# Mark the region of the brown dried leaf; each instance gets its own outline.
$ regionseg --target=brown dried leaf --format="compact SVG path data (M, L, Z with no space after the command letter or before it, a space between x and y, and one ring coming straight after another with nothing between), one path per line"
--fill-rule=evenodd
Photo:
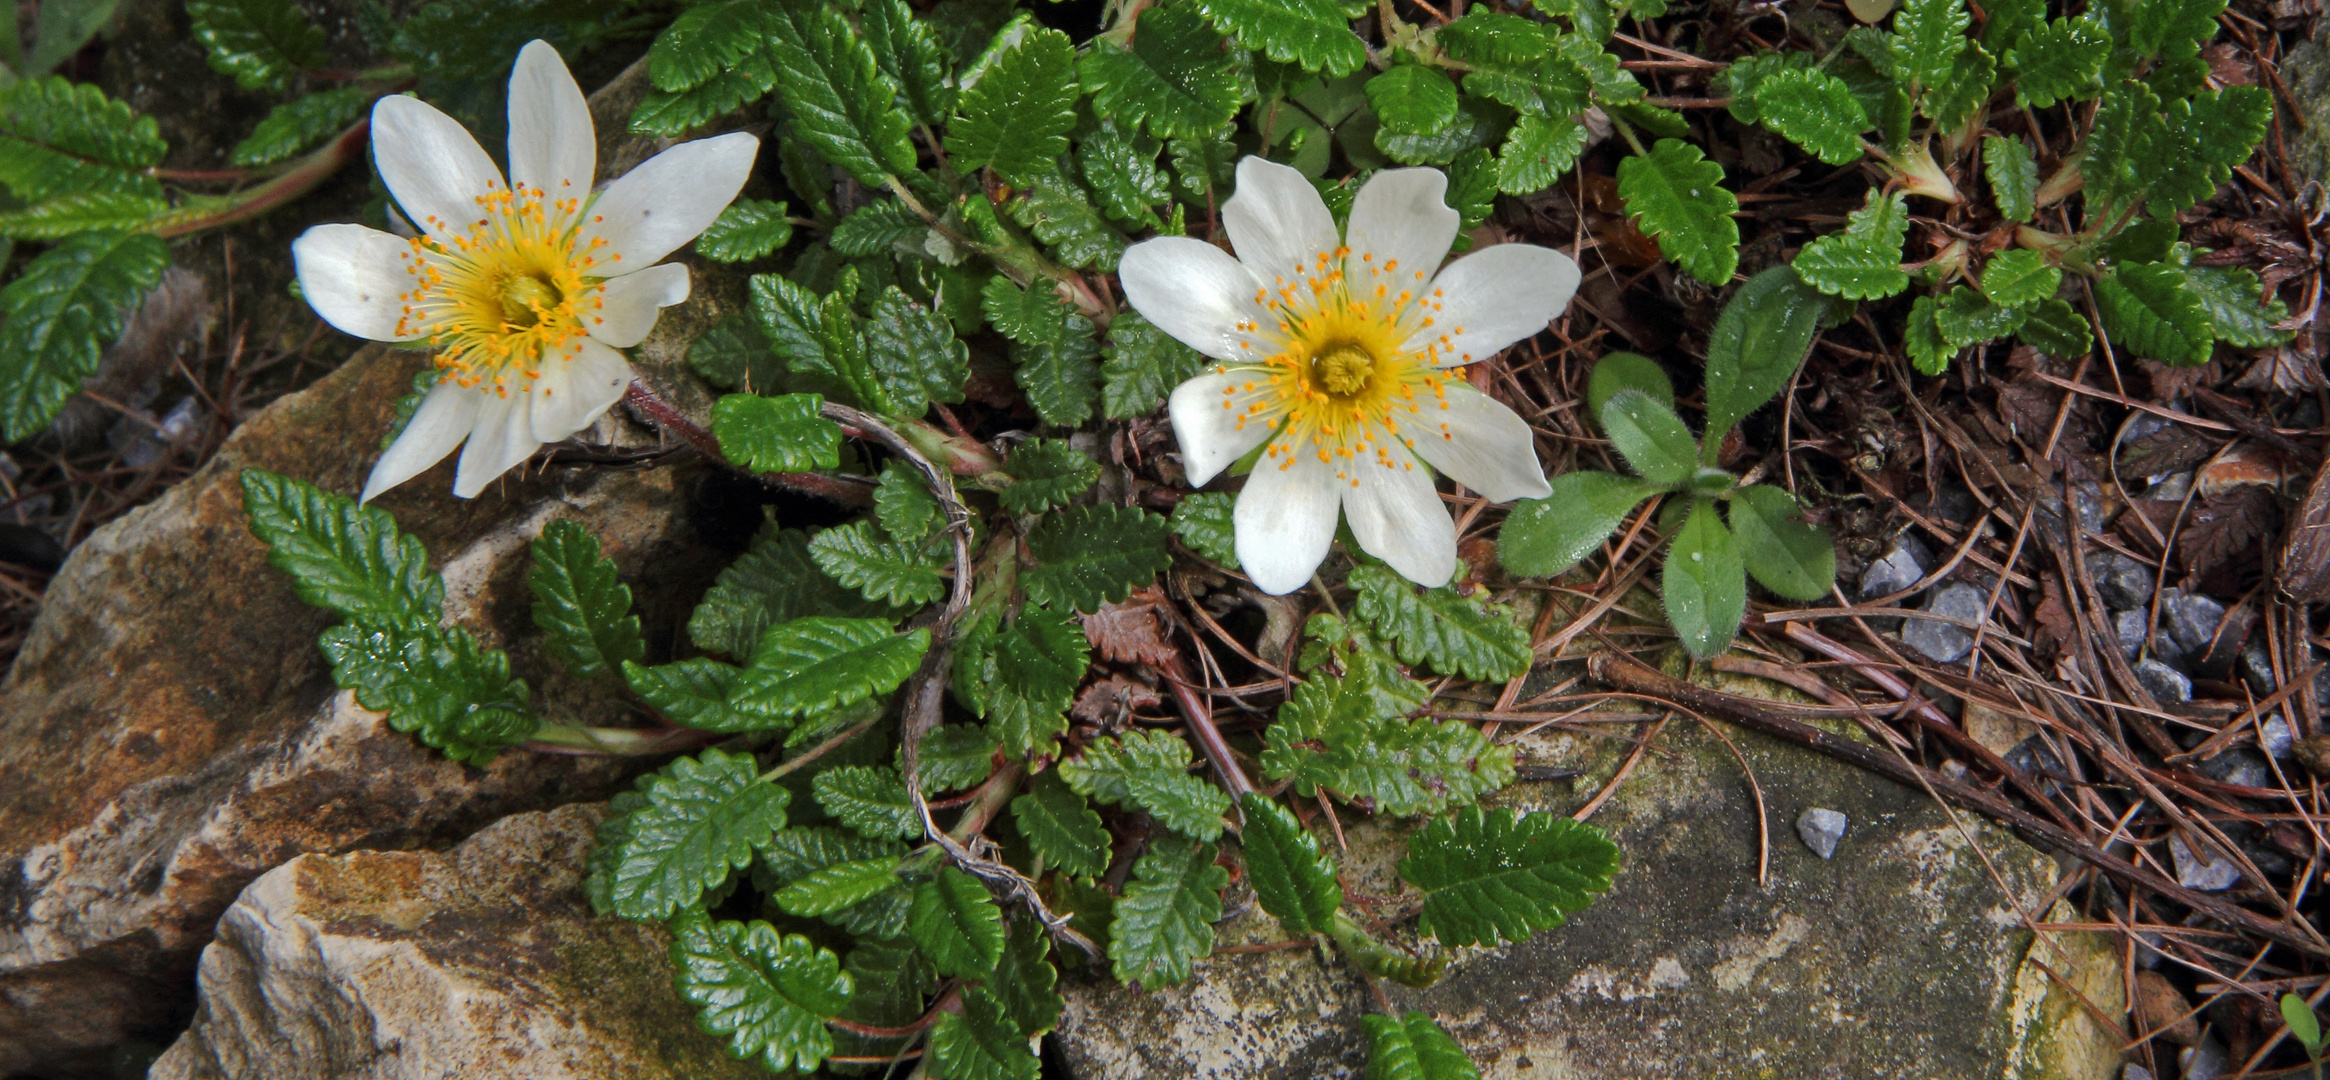
M1107 605L1082 619L1087 640L1102 657L1118 663L1141 663L1160 667L1177 653L1166 639L1165 622L1158 609L1167 602L1162 590L1154 585L1133 592L1123 602Z
M2284 592L2301 602L2318 603L2330 600L2330 461L2326 461L2316 473L2300 511L2291 526L2283 553L2277 583Z
M1115 721L1129 712L1163 704L1163 698L1155 689L1113 672L1108 678L1094 681L1080 692L1071 710L1072 716L1087 723L1100 724Z
M2305 355L2301 348L2285 346L2259 357L2235 383L2236 387L2244 389L2269 389L2288 395L2312 393L2330 385L2320 362Z
M2032 615L2037 628L2031 637L2039 652L2065 652L2077 634L2075 621L2066 600L2064 589L2059 575L2050 574L2041 579L2044 598Z
M2213 496L2195 499L2182 535L2176 539L2188 571L2200 579L2203 591L2221 594L2237 594L2243 591L2240 581L2262 571L2264 542L2280 527L2281 502L2272 489L2245 485Z
M2222 444L2222 438L2213 438L2183 424L2172 423L2165 428L2121 443L2118 457L2118 469L2124 477L2155 477L2183 471L2192 468L2216 453Z

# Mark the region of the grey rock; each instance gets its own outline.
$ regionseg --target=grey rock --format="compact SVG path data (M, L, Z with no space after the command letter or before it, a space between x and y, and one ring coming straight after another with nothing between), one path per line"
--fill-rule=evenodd
M1867 600L1892 594L1908 588L1921 580L1929 570L1932 556L1926 546L1911 533L1905 532L1898 536L1882 557L1871 563L1863 573L1859 583L1859 599Z
M2282 714L2278 713L2265 719L2260 726L2260 744L2265 753L2278 760L2288 758L2294 745L2294 733Z
M2179 883L2188 888L2204 891L2219 891L2230 888L2240 879L2240 871L2232 859L2209 850L2206 855L2188 844L2182 835L2171 834L2168 844Z
M2080 531L2084 534L2096 534L2101 532L2106 522L2106 512L2100 485L2092 481L2084 481L2071 487L2072 500ZM2036 517L2041 528L2060 543L2068 541L2063 522L2063 501L2060 495L2051 492L2041 497Z
M1955 624L1925 619L1906 619L1900 633L1904 642L1937 663L1953 663L1962 659L1972 651L1974 631ZM1983 618L1986 599L1984 591L1965 582L1950 582L1936 589L1929 597L1923 610L1977 623Z
M2194 474L2188 471L2151 477L2149 486L2142 494L2143 498L2157 502L2180 503L2186 500L2191 493L2194 481Z
M2279 687L2274 674L2271 658L2265 648L2264 641L2251 641L2242 651L2237 668L2239 674L2252 693L2262 697L2272 693Z
M2220 1080L2231 1075L2235 1067L2226 1048L2214 1035L2209 1035L2198 1045L2181 1050L2176 1057L2184 1080Z
M2120 436L2121 444L2132 442L2167 429L2172 422L2166 418L2147 412L2140 412L2128 419L2127 426Z
M2112 612L2112 623L2117 644L2123 656L2132 660L2143 650L2150 619L2147 612L2141 608Z
M2160 626L2163 634L2173 645L2177 652L2177 658L2196 659L2211 651L2211 645L2215 643L2226 614L2225 606L2212 598L2174 588L2161 591Z
M1846 815L1833 810L1815 807L1806 809L1796 821L1798 834L1806 846L1825 860L1831 859L1849 824Z
M2132 672L2138 681L2155 700L2164 705L2184 704L2190 701L2192 686L2190 678L2182 672L2155 658L2145 658L2132 665Z
M2156 580L2153 569L2146 564L2115 551L2107 549L2087 558L2087 568L2101 597L2109 609L2144 609L2149 607Z
M2130 1063L2125 1068L2122 1074L2121 1080L2155 1080L2154 1073L2140 1065Z
M2264 753L2244 747L2224 752L2200 762L2197 767L2201 775L2229 784L2252 787L2274 787L2270 768Z

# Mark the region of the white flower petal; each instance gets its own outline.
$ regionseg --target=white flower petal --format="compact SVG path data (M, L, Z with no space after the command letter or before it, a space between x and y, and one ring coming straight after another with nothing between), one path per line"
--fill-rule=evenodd
M1273 430L1270 424L1247 416L1246 407L1258 395L1241 392L1241 385L1256 381L1257 372L1234 371L1203 374L1184 382L1174 390L1169 400L1169 413L1190 484L1199 487L1267 439Z
M392 94L375 104L371 120L374 160L383 181L406 215L429 235L444 240L468 234L469 225L478 219L478 198L503 187L502 174L471 134L456 121L416 98Z
M1444 407L1425 405L1407 429L1416 442L1412 450L1441 473L1496 502L1549 496L1551 490L1536 456L1532 434L1526 422L1505 405L1460 382L1447 387Z
M1339 238L1332 214L1315 188L1298 170L1249 155L1237 165L1235 194L1222 206L1222 221L1237 255L1265 284L1295 283L1307 268L1314 268L1317 257L1339 247Z
M508 105L510 178L513 184L544 190L551 199L587 196L595 176L595 128L585 97L555 48L537 39L521 49L509 84Z
M590 426L623 395L633 378L632 368L621 353L594 340L583 339L578 356L565 360L554 360L544 365L543 375L525 396L529 401L531 435L536 442L547 443L562 440Z
M434 466L471 434L481 407L490 395L449 380L438 383L416 408L403 431L377 461L362 492L360 503L371 499Z
M1456 539L1453 520L1440 501L1428 471L1397 458L1391 465L1382 465L1361 458L1345 466L1357 475L1358 484L1340 480L1343 508L1361 549L1383 560L1404 577L1428 588L1446 584L1455 573Z
M1355 287L1365 288L1377 274L1390 273L1394 278L1386 282L1395 293L1403 288L1422 293L1422 287L1445 258L1461 223L1461 216L1445 204L1446 175L1435 168L1409 168L1380 171L1353 198L1346 243L1351 252L1344 269Z
M1545 329L1567 306L1581 281L1577 265L1562 253L1534 245L1500 244L1457 259L1429 283L1445 307L1433 313L1434 325L1419 332L1405 346L1418 353L1430 349L1436 366L1485 362L1506 347Z
M598 238L607 242L591 253L601 269L619 273L653 264L700 234L734 199L750 173L759 145L751 134L738 132L684 143L661 152L610 184L590 207L580 238L585 247Z
M1121 257L1118 274L1128 302L1155 326L1208 357L1236 362L1260 362L1266 353L1241 326L1277 320L1253 299L1263 286L1245 264L1210 244L1186 237L1160 237L1132 245Z
M668 262L605 281L602 286L602 307L588 315L591 337L609 346L626 348L639 344L655 325L661 308L672 306L686 300L690 292L690 276L685 265Z
M529 458L541 443L533 436L526 393L514 393L507 396L487 392L472 433L459 460L453 494L461 499L474 498L492 481Z
M307 301L330 325L354 336L379 341L402 341L423 337L424 329L410 324L404 334L396 333L405 294L416 280L406 269L416 257L409 241L356 224L329 224L310 227L292 245L296 276Z
M1306 584L1328 553L1334 535L1341 497L1334 465L1319 461L1316 454L1303 449L1284 467L1266 456L1258 464L1236 502L1233 515L1236 551L1241 567L1259 589L1276 596L1292 592Z

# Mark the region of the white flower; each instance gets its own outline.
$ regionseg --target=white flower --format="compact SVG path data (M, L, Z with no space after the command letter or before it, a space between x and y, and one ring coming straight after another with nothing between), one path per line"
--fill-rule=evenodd
M687 299L690 281L685 266L654 264L705 229L739 192L757 153L757 138L740 132L671 147L594 194L595 130L584 96L553 47L534 40L519 53L508 94L510 180L457 121L413 97L389 96L375 104L371 122L376 166L396 203L424 234L410 240L349 223L311 227L292 245L297 276L307 300L328 323L357 337L394 342L428 339L441 375L400 436L376 463L362 494L364 501L430 468L466 439L453 492L466 499L540 448L591 425L622 395L633 375L620 349L639 344L664 308Z
M1440 268L1461 220L1445 203L1446 177L1431 168L1385 170L1357 192L1343 238L1319 194L1297 170L1249 156L1238 165L1236 191L1221 213L1237 258L1195 238L1161 237L1132 246L1118 271L1127 299L1147 320L1221 364L1179 386L1170 398L1170 415L1190 481L1200 486L1267 441L1235 507L1237 558L1258 587L1277 595L1302 587L1325 557L1342 511L1361 547L1413 581L1435 587L1451 579L1456 561L1456 532L1424 463L1495 501L1549 495L1525 421L1463 380L1461 369L1543 329L1565 308L1581 280L1573 260L1547 248L1518 244L1496 245Z

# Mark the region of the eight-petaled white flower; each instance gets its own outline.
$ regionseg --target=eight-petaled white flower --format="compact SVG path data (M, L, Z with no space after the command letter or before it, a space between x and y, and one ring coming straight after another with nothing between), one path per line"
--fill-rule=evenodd
M701 233L737 195L758 152L757 138L739 132L671 147L594 194L595 130L584 96L554 48L537 40L520 51L509 89L509 179L458 122L414 97L386 96L371 113L375 163L391 194L423 234L409 239L350 224L313 226L292 245L297 276L307 300L328 323L357 337L394 342L428 340L441 375L400 436L375 465L361 497L370 498L431 467L464 441L453 493L466 499L539 448L590 426L621 396L633 377L621 350L643 341L663 309L689 296L687 268L657 261Z
M1384 170L1355 195L1344 237L1316 189L1295 170L1249 156L1237 168L1237 190L1221 212L1236 258L1194 238L1163 237L1136 244L1122 258L1119 273L1128 302L1153 324L1220 363L1172 392L1169 411L1191 483L1201 485L1267 442L1235 507L1236 555L1256 585L1277 595L1303 586L1328 553L1340 510L1361 547L1420 585L1444 585L1455 571L1457 536L1425 463L1494 501L1549 495L1526 422L1464 381L1462 370L1545 328L1567 305L1581 278L1573 260L1548 248L1499 244L1441 267L1461 220L1445 203L1446 177L1432 168Z

